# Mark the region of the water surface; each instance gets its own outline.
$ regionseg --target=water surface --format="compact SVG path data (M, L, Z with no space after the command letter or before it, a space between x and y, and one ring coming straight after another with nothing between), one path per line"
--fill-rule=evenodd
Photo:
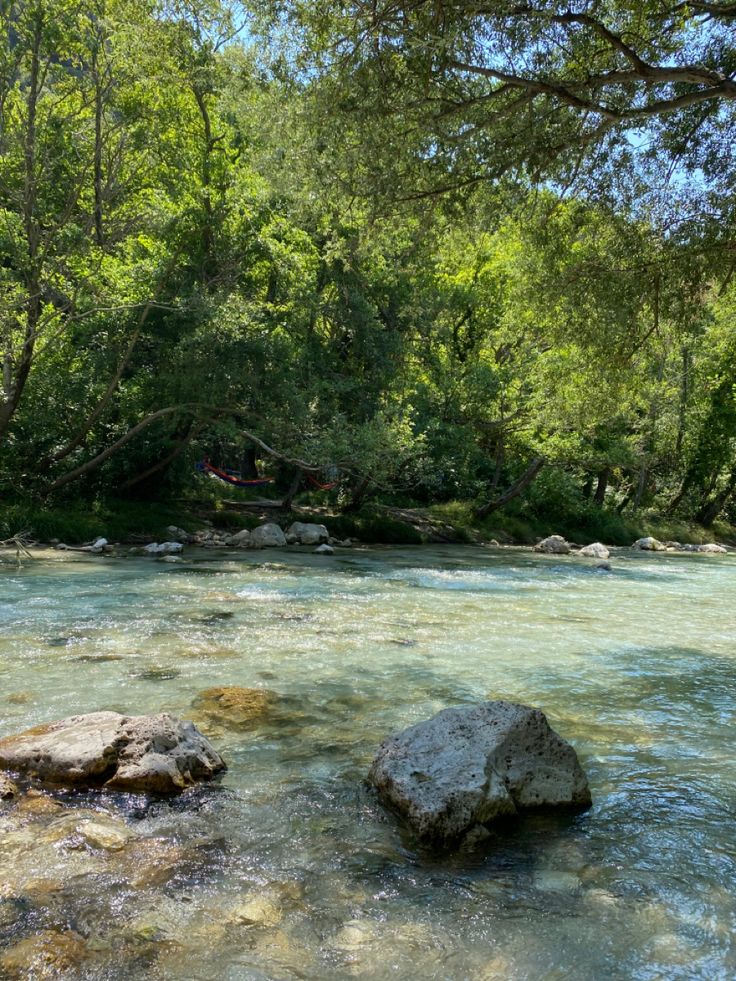
M64 809L19 817L9 805L1 814L0 952L42 932L74 936L84 978L259 979L391 978L462 979L729 979L736 976L734 881L736 877L734 726L736 722L736 622L733 615L736 561L732 556L615 554L610 573L581 558L537 556L518 550L450 546L342 551L329 559L298 551L217 553L193 550L179 565L139 558L61 557L0 567L0 736L74 713L104 709L136 713L168 710L190 718L196 693L216 684L266 688L280 696L276 715L248 732L214 726L211 736L230 766L222 784L168 803L95 794L63 799ZM428 854L380 806L363 781L374 752L384 736L448 706L499 696L536 705L575 746L590 777L594 808L572 819L529 819L513 832L495 835L478 850L447 857ZM110 851L59 827L75 813L124 823L125 844Z

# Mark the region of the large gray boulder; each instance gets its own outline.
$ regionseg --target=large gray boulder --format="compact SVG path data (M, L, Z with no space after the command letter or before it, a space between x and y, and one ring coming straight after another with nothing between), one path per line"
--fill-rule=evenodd
M328 542L329 537L329 532L325 526L320 524L310 523L294 522L287 531L287 539L295 543L306 545L317 545Z
M283 530L275 523L270 522L259 526L252 530L250 537L251 545L256 548L279 547L284 547L287 543Z
M476 705L447 708L430 719L389 737L381 746L368 775L387 805L400 814L422 839L442 846L454 843L474 827L528 811L587 808L591 803L590 787L573 748L551 729L542 711L506 701L491 701Z
M727 553L727 549L724 547L715 543L707 543L699 546L697 550L702 553L721 554Z
M166 794L177 793L198 781L210 779L225 768L225 763L209 742L192 724L168 714L130 716L104 711L66 718L60 721L40 726L0 740L0 769L18 772L48 783L70 786L104 786L118 789Z
M566 540L561 536L557 535L552 535L542 540L534 546L534 551L550 554L568 554L571 550L570 546Z

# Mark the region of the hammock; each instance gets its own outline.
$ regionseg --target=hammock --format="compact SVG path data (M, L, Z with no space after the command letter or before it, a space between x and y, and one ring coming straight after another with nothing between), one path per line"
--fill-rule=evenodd
M274 478L265 478L249 480L242 479L235 471L222 470L215 467L206 460L196 463L196 468L199 472L210 474L231 485L243 488L264 486L272 483Z
M311 474L307 473L306 476L308 481L316 488L323 491L327 491L332 489L338 485L339 480L327 484L323 484L316 480Z

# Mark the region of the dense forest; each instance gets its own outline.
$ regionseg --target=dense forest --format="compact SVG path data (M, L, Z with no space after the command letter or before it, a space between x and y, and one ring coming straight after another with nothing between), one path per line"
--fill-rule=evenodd
M662 517L705 524L736 518L736 329L735 6L729 2L493 3L434 0L220 4L206 0L7 0L1 7L3 40L0 70L0 498L8 509L175 499L214 493L194 465L203 458L251 477L274 476L273 493L355 510L373 503L468 509L479 521L497 513L549 523Z

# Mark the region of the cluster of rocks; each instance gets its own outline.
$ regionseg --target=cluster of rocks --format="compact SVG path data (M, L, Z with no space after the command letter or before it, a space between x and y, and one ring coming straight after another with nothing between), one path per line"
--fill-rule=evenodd
M450 708L383 741L368 776L384 803L399 814L422 840L445 847L495 821L530 811L589 808L591 801L589 786L573 748L551 729L542 711L505 701L490 701L476 705ZM0 740L0 768L35 784L75 788L101 788L157 794L177 794L198 782L211 780L226 769L225 761L193 723L169 715L127 716L114 712L94 712L39 726ZM204 690L193 702L208 727L244 730L268 720L279 698L273 692L226 686ZM0 799L11 799L20 792L9 776L0 775Z
M167 561L178 561L185 545L193 545L208 548L235 548L248 549L283 548L292 545L315 546L315 554L332 555L336 547L345 548L352 547L354 543L350 538L342 540L332 536L323 524L294 522L285 531L276 522L266 522L253 529L243 529L234 533L207 527L192 534L179 527L172 525L167 528L168 540L161 542L153 542L130 548L131 552L155 557ZM113 552L116 546L101 537L80 546L70 546L57 540L50 542L57 550L79 552L98 555Z
M568 542L561 535L551 535L537 543L534 547L534 551L547 554L558 554L563 555L573 553L586 557L598 559L607 559L610 555L609 549L601 543L597 542L584 546ZM678 543L673 541L661 542L650 536L638 539L631 547L637 550L671 552L692 552L716 554L721 553L727 553L728 549L721 545L713 543L699 545Z
M674 541L661 542L653 537L649 536L639 539L633 543L632 548L645 551L682 552L690 552L712 554L724 554L728 552L728 549L721 545L714 543L708 543L699 545L693 544L684 544Z
M547 554L569 554L573 551L582 556L599 559L607 559L610 555L609 549L599 541L582 547L573 543L568 542L560 535L551 535L537 543L534 547L535 551Z
M207 528L191 534L173 525L166 529L172 541L145 546L144 551L155 554L173 554L180 551L183 545L193 545L209 548L237 548L248 549L281 548L292 545L317 546L316 552L320 554L332 554L334 547L351 547L353 543L350 539L341 540L331 536L327 528L322 524L293 522L285 532L276 522L267 522L251 530L243 529L233 534L220 530Z

